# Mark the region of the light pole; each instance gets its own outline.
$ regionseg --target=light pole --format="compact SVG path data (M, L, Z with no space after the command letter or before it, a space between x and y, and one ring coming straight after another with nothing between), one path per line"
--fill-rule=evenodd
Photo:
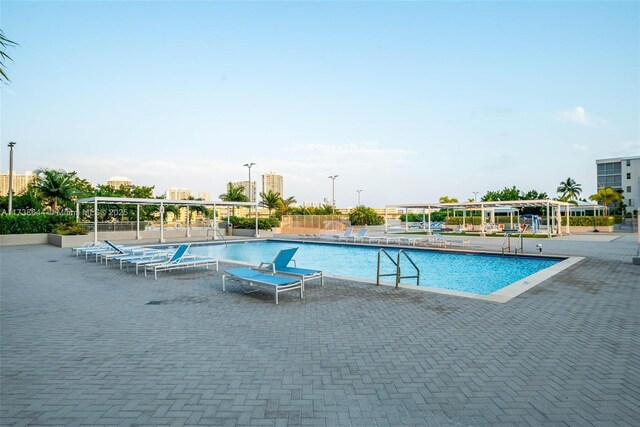
M252 202L252 194L253 192L251 186L251 167L255 165L255 163L248 163L243 165L243 166L248 167L248 177L249 181L248 182L248 186L249 202ZM251 213L251 206L249 206L249 216Z
M339 175L335 175L327 177L332 180L332 210L335 215L335 180L338 176Z
M361 204L360 199L360 193L364 190L359 189L361 190L356 190L358 194L358 206L362 205Z
M474 202L478 201L477 200L477 195L479 192L477 191L475 191L473 192L474 196Z
M13 147L17 144L14 142L9 142L8 147L10 148L9 169L9 178L8 201L8 211L10 215L12 212L12 200L13 186L12 188L13 180Z

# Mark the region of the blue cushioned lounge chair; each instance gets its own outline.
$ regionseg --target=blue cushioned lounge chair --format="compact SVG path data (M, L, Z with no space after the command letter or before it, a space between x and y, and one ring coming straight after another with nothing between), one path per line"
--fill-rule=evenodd
M321 286L323 286L323 275L322 271L302 268L297 267L293 258L294 255L298 249L297 247L283 249L279 252L271 263L262 262L257 269L262 271L267 270L274 274L282 274L297 277L301 279L302 288L302 292L304 292L304 286L307 281L315 279L320 279ZM294 265L293 267L289 267L289 266L292 261Z
M267 274L250 268L237 268L226 270L222 277L222 287L224 292L226 289L226 282L227 278L240 282L241 289L246 293L251 293L256 292L260 289L246 290L242 285L245 283L252 287L263 285L275 288L275 303L278 304L278 294L290 290L300 289L300 297L303 298L302 280L291 277L280 276L271 274Z
M186 253L190 245L186 244L180 246L169 260L158 263L153 263L145 265L145 276L147 275L147 271L154 271L154 277L157 281L157 273L160 271L166 271L198 267L203 266L208 269L209 264L215 265L217 272L218 268L218 262L216 259L191 256L187 256Z

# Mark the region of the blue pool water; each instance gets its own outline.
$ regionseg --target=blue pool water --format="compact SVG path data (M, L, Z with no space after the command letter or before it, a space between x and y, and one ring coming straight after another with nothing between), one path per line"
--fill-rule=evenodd
M420 285L484 295L488 295L518 280L558 263L559 259L496 256L477 254L466 254L407 249L405 250L420 269L421 273ZM241 243L201 245L193 245L188 252L193 254L205 255L219 259L235 260L255 264L272 261L281 248L299 247L294 259L299 267L323 270L327 275L334 276L376 280L376 274L378 247L269 241ZM390 261L382 263L382 273L391 273L394 268ZM413 274L409 263L403 262L403 275ZM398 249L385 248L395 260ZM402 283L415 284L415 279L405 279ZM387 276L386 281L392 282L395 278Z

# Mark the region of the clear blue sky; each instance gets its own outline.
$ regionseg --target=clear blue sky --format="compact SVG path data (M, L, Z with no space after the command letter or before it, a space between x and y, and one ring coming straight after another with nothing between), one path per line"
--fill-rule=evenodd
M552 197L559 182L570 176L582 184L586 196L595 192L595 158L640 154L640 2L427 2L235 3L199 2L1 2L1 28L21 46L10 51L15 62L8 67L12 84L2 88L2 170L8 170L7 141L16 141L15 168L20 171L43 167L71 169L94 183L103 183L112 175L125 175L138 185L155 185L158 194L173 186L211 192L215 196L225 191L226 181L247 179L246 162L255 162L251 177L272 170L284 175L286 196L296 196L299 202L331 198L331 175L336 174L336 199L339 206L356 205L357 189L362 189L362 202L368 205L435 201L443 195L465 199L507 186L547 191Z

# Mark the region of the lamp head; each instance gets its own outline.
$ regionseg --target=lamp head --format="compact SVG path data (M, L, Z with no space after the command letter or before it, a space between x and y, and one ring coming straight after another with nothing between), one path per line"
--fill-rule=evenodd
M9 142L8 145L8 147L13 148L16 144L16 142Z

